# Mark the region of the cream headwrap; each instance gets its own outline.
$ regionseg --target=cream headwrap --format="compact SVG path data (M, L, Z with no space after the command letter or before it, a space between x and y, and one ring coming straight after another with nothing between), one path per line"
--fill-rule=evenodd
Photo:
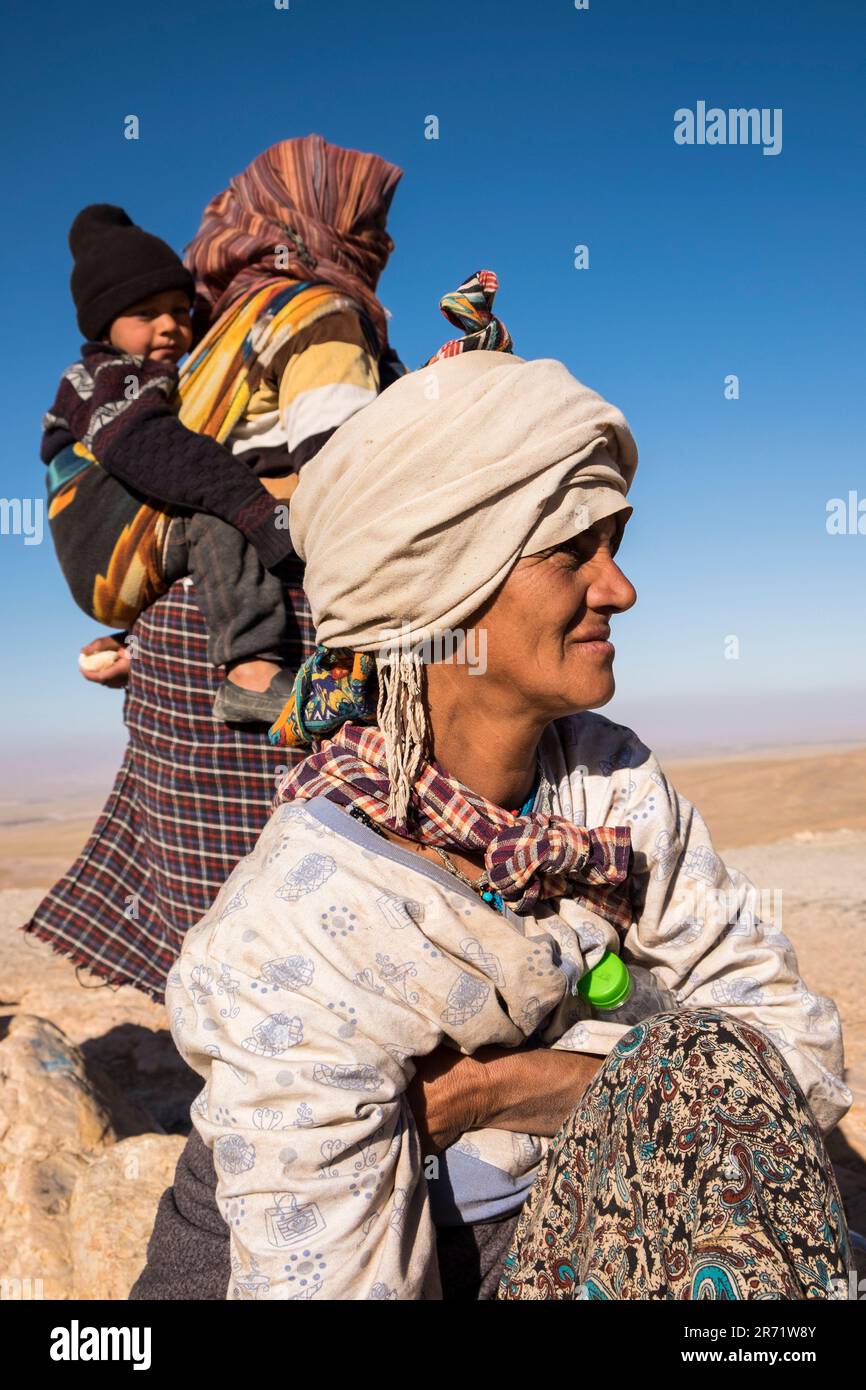
M404 646L460 627L504 581L518 559L563 542L608 516L629 509L625 496L637 466L637 450L623 415L552 359L528 360L507 354L475 351L439 361L400 379L341 427L302 472L290 506L290 530L295 551L307 563L304 581L320 645L376 654L380 678L379 724L388 737L397 803L403 805L420 759L424 732L420 662ZM401 629L402 651L382 651Z

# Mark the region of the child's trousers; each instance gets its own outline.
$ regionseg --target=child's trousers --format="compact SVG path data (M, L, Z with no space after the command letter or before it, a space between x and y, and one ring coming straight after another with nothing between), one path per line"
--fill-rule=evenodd
M232 525L203 512L174 517L169 526L163 554L164 577L168 586L187 574L193 577L197 601L208 629L208 659L214 667L254 658L263 658L288 665L290 648L299 641L296 621L279 578L264 568L253 545Z

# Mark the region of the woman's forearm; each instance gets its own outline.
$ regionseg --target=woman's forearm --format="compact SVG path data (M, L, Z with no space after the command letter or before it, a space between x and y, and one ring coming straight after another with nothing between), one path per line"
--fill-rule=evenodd
M477 1060L484 1073L482 1083L483 1108L477 1128L488 1127L549 1137L556 1134L605 1059L598 1056L538 1048L530 1051L511 1052L500 1049L487 1049L489 1056Z
M600 1066L603 1057L539 1048L518 1051L493 1047L482 1048L472 1056L459 1055L443 1045L427 1057L416 1059L416 1073L407 1093L420 1133L424 1153L434 1153L448 1147L462 1134L473 1129L494 1128L549 1137L556 1134Z

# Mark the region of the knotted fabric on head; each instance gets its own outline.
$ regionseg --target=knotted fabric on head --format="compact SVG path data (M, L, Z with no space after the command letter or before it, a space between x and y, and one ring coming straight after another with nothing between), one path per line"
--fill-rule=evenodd
M512 351L512 340L507 328L492 312L494 299L499 286L497 275L492 270L479 270L462 283L457 290L446 295L439 301L440 310L451 323L463 330L463 336L448 341L429 359L427 364L471 350L487 350L508 352Z
M378 156L331 145L318 135L281 141L263 152L206 206L198 232L187 248L185 263L196 279L198 292L214 321L241 292L280 275L326 283L350 296L363 308L378 337L381 351L388 345L385 312L374 291L394 244L385 227L387 213L402 170Z
M638 462L633 437L620 411L573 377L561 362L549 359L527 361L509 353L477 351L443 359L401 378L339 428L300 475L288 515L293 548L305 562L305 585L320 645L376 654L459 629L503 583L519 558L565 543L603 518L632 510L625 498Z
M422 841L448 849L483 852L490 885L519 916L533 912L541 900L566 895L610 921L619 930L628 931L633 915L628 883L631 859L630 829L611 825L589 830L558 817L533 812L518 817L469 789L432 760L425 762L410 793L413 827ZM395 828L387 807L390 784L385 734L380 730L347 722L314 754L299 765L280 783L277 802L325 796L339 805L358 809L377 822Z

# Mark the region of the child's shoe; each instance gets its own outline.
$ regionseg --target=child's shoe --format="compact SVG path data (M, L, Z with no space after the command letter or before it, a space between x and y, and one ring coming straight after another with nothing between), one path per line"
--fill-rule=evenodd
M293 691L296 673L284 668L274 675L265 691L248 690L238 685L228 677L221 683L213 704L214 717L223 722L233 724L271 725L277 720Z

